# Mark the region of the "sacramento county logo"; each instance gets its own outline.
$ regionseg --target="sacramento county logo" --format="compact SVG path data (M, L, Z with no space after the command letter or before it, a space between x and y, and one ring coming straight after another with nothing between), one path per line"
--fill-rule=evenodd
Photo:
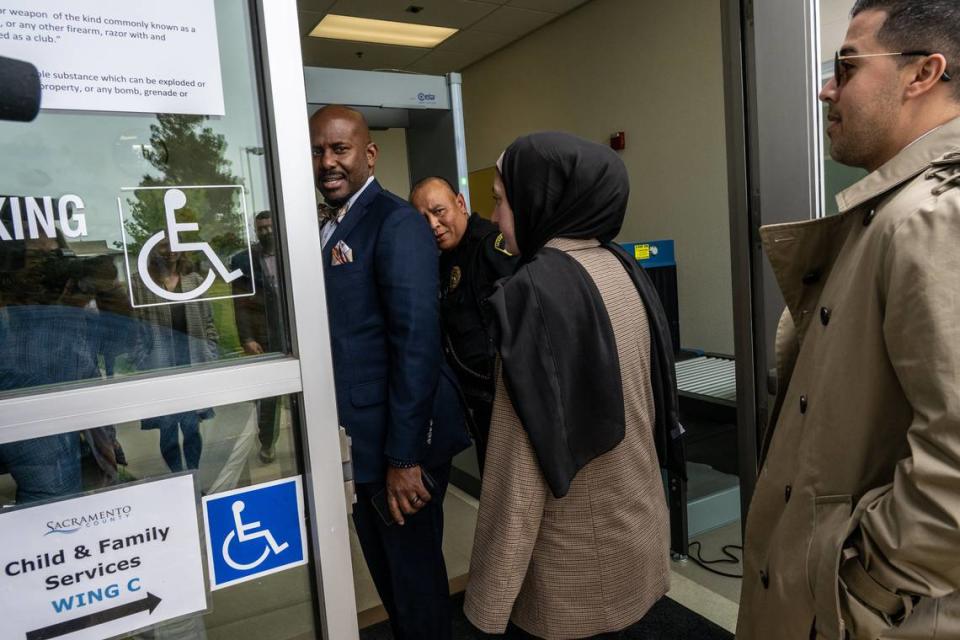
M81 529L105 525L125 519L130 517L132 510L131 505L125 505L96 512L75 516L67 517L60 520L52 520L45 523L48 530L42 535L47 536L53 534L73 534Z

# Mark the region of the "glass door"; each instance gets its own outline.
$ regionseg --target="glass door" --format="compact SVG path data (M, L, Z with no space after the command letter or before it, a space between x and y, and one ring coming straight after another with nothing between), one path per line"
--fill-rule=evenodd
M17 521L56 512L38 541L39 559L13 559L21 543L6 548L0 599L37 627L88 625L87 637L299 639L356 635L356 618L339 612L353 607L343 489L343 462L335 411L310 164L295 5L292 0L266 3L223 0L171 3L164 11L115 3L48 1L10 7L9 38L0 39L0 55L25 59L40 68L45 108L32 123L0 123L0 440L0 536ZM167 543L161 524L119 536L125 528L175 510L195 516L196 536L180 535L159 560L120 558L126 544ZM291 486L290 529L281 529L258 510L255 491ZM227 536L214 541L216 504L226 504ZM81 550L95 536L91 557L60 555L58 544ZM71 512L113 498L121 511ZM174 566L185 584L200 585L192 600L170 578ZM63 40L74 57L48 55ZM173 489L181 477L188 477L193 493ZM154 591L144 600L136 592L152 580ZM145 604L126 621L116 612ZM227 557L233 574L216 568ZM29 36L36 54L20 45Z

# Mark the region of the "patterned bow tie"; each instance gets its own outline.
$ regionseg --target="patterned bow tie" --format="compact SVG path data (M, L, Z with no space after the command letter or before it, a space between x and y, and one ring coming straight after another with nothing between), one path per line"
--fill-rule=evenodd
M321 226L331 221L336 221L344 210L346 206L338 207L332 206L324 202L318 205L318 218Z

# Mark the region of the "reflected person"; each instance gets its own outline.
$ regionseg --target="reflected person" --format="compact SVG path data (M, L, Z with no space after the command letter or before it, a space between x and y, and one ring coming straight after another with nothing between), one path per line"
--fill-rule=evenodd
M129 345L135 334L133 325L127 317L114 314L118 285L116 268L109 257L79 258L70 250L62 235L0 243L0 390L13 390L102 378L100 360L107 362ZM110 479L116 479L117 454L122 455L111 427L103 427L8 443L0 445L0 468L10 472L17 484L17 503L74 495L82 490L81 459L81 436L86 439L102 472Z
M279 262L273 216L269 210L258 212L254 221L257 243L253 245L249 255L245 250L235 254L230 261L230 270L242 270L243 275L232 283L233 300L238 334L244 352L249 355L280 352L284 350L283 335L281 323L282 311L280 303ZM260 446L258 457L265 464L275 461L275 446L278 436L278 397L257 400L258 430ZM252 257L253 273L248 273Z
M433 232L440 254L440 310L443 332L443 346L447 362L456 374L466 402L469 422L476 447L479 467L482 475L495 386L494 382L496 347L488 327L494 321L487 299L493 292L496 280L514 273L518 260L505 249L503 235L493 223L477 214L468 212L464 197L445 178L434 176L420 181L411 189L410 202L425 217Z
M167 369L209 362L217 359L219 335L214 323L212 308L208 301L196 300L184 303L170 303L147 289L138 278L134 278L135 297L145 306L137 308L137 316L143 322L133 358L136 369L145 370ZM198 469L202 451L201 421L213 416L212 408L199 411L189 411L141 420L141 427L146 430L158 429L160 433L160 451L169 469L173 472L189 469ZM180 293L194 289L202 283L202 279L184 253L171 251L169 240L165 239L151 253L148 264L153 281L168 291ZM181 433L183 438L182 448L180 441Z

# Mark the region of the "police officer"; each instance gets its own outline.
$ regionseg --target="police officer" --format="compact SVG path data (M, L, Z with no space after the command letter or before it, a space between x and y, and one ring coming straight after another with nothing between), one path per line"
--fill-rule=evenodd
M480 466L482 473L494 391L496 349L487 329L491 318L486 299L493 291L494 284L498 279L512 274L518 260L504 248L504 239L494 224L478 215L469 213L464 199L447 180L441 177L429 177L417 183L411 191L410 203L425 216L433 231L437 245L442 253L440 259L440 291L444 349L448 362L456 373L464 393Z

